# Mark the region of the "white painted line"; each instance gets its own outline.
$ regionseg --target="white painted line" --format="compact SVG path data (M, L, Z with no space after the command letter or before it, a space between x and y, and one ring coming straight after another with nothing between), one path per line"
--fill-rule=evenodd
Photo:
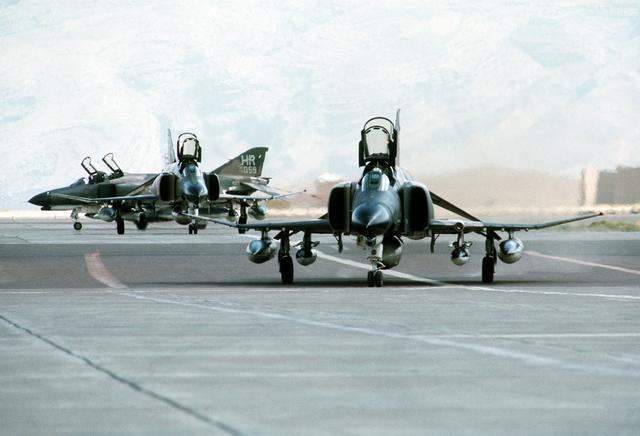
M585 338L629 338L640 337L640 332L629 332L627 333L533 333L511 334L456 334L434 335L430 335L430 337L445 338L458 338L462 339L466 338L473 339L534 339L539 338L543 339L547 338L554 339L570 338L574 339Z
M496 357L520 361L533 366L554 367L569 370L577 370L602 375L627 376L640 377L640 372L627 369L568 362L555 358L498 347L466 342L460 342L434 336L409 334L379 330L371 328L351 326L327 321L321 321L268 312L264 312L256 310L238 309L214 305L209 305L145 296L130 292L119 292L120 295L140 300L195 308L222 313L246 315L272 320L288 322L306 326L321 328L349 333L361 334L392 339L407 340L439 347L444 347L458 349Z
M114 276L106 267L102 261L99 252L87 253L84 255L87 270L93 278L111 288L118 289L126 289L127 287Z
M613 294L591 293L566 292L558 291L547 291L508 289L483 286L475 286L451 284L449 283L392 270L384 270L384 274L404 279L421 283L425 283L442 288L452 288L483 292L519 293L523 294L544 295L560 295L584 297L601 298L623 300L636 300L640 301L640 296L632 295L621 295ZM331 261L358 268L368 270L372 269L370 265L326 254L317 250L318 257Z
M534 251L525 251L525 253L532 256L565 262L594 267L627 273L636 275L640 275L640 270L629 269L611 265L601 264L593 262L583 261L576 259L547 255Z
M440 286L445 284L444 282L400 272L392 270L384 270L384 274L391 276L417 282ZM371 265L366 264L326 254L326 253L317 250L318 257L321 258L353 267L367 270L371 270Z

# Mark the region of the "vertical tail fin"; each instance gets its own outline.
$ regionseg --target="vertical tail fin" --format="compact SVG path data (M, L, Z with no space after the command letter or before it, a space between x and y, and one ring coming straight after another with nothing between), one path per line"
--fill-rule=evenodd
M171 130L168 127L167 132L167 153L165 156L165 165L167 166L172 164L176 162L177 161L174 149L174 145L173 143Z
M401 109L399 108L398 108L396 113L395 128L396 132L395 134L396 152L396 156L395 165L399 166L400 164L400 141L399 139L401 127L400 124L400 113Z
M256 147L246 151L214 170L213 173L220 175L233 176L245 176L260 177L268 148L266 147Z

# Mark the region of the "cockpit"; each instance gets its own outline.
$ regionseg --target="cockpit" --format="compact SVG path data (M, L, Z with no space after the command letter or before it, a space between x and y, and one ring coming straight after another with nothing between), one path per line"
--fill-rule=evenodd
M201 161L201 155L202 151L198 140L195 134L189 133L183 133L178 137L177 144L177 152L178 158L180 162L192 161L199 162Z
M389 189L390 185L390 181L388 176L379 168L373 168L368 172L364 175L361 181L361 191L385 191Z
M361 132L359 159L360 166L364 166L367 162L384 162L390 165L394 166L397 154L397 132L393 123L389 119L382 117L375 117L366 122Z

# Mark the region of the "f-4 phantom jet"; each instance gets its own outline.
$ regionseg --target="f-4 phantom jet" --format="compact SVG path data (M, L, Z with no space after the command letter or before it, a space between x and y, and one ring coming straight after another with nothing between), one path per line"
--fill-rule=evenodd
M209 173L203 173L198 166L202 152L197 136L188 132L179 136L174 153L170 130L168 136L168 151L165 168L161 173L143 174L125 174L115 162L111 153L102 158L112 174L97 170L88 156L82 162L82 166L88 174L88 179L80 179L69 186L50 190L32 197L29 202L46 210L70 210L75 229L79 230L83 227L78 219L79 213L85 213L88 217L109 222L116 221L117 234L125 234L125 220L134 221L139 230L144 230L150 221L174 220L180 224L189 225L189 233L197 233L207 222L184 216L183 211L196 216L202 208L209 214L217 216L221 215L236 219L235 205L239 208L240 222L246 222L248 214L257 219L265 218L266 208L261 202L288 195L278 193L268 188L269 178L260 176L268 147L258 147L248 150ZM256 191L262 192L259 196L254 195Z
M485 236L485 254L482 264L482 282L493 282L497 260L510 264L517 262L522 256L524 245L515 235L515 231L539 229L594 217L601 214L581 216L538 224L496 223L484 222L432 192L423 184L413 180L408 173L399 166L400 126L398 109L395 124L387 118L378 117L368 120L363 127L359 144L359 166L365 168L359 180L336 185L330 192L326 218L300 221L265 221L258 223L234 224L213 219L211 221L245 230L252 229L261 231L261 238L250 242L245 252L253 263L264 263L277 255L282 283L292 283L294 275L290 239L296 232L303 232L303 237L295 256L298 263L304 266L312 264L317 258L315 248L319 243L312 241L312 233L333 234L337 239L339 251L342 251L342 235L355 235L368 251L367 258L371 265L367 278L368 286L383 287L383 271L399 265L403 251L403 238L416 239L431 238L431 253L434 249L436 238L441 234L456 235L456 240L451 243L451 261L458 266L468 263L470 242L465 241L465 235L473 231ZM458 214L462 219L437 219L434 215L434 204ZM279 240L279 245L268 236L271 230L278 232L274 239Z
M79 220L79 213L83 213L92 218L99 219L109 222L116 221L118 233L124 233L124 220L130 220L135 222L139 229L146 229L147 221L145 213L141 205L145 201L152 201L155 197L147 192L148 185L156 178L158 174L124 174L115 161L112 153L108 153L102 160L112 172L108 174L98 170L93 164L90 157L85 157L81 163L82 168L88 173L87 179L81 178L67 187L52 189L36 195L29 200L30 203L41 207L42 210L71 210L74 230L82 230L82 224Z

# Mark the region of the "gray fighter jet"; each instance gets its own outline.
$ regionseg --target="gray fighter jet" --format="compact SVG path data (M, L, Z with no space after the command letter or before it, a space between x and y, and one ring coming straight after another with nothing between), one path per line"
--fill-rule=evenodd
M197 233L207 222L184 216L183 211L196 216L203 205L206 213L216 216L224 215L235 220L237 213L234 206L239 206L241 222L246 222L247 214L259 220L265 218L266 208L261 202L287 195L275 192L268 188L269 178L260 176L268 147L258 147L248 150L209 173L203 173L198 167L202 152L197 137L190 133L181 134L176 144L177 156L173 149L171 134L169 130L168 139L167 167L160 173L146 174L125 174L115 162L111 153L102 158L112 174L97 170L88 156L82 162L82 166L88 174L88 179L80 179L69 186L43 192L31 198L29 202L46 210L70 210L75 229L80 230L82 225L78 218L80 212L88 217L109 222L116 221L117 234L125 234L124 220L133 221L140 230L144 230L150 221L171 220L189 226L189 233ZM262 195L254 195L258 190Z
M176 145L177 154L173 154L171 131L168 131L169 145L167 157L167 166L152 184L151 191L156 200L155 209L170 209L172 218L180 224L189 225L189 233L197 234L198 230L206 225L206 221L198 219L199 213L202 208L207 215L224 215L235 220L237 214L234 205L238 205L240 210L239 222L246 223L248 215L260 220L265 218L266 208L261 202L290 195L276 192L268 188L269 178L261 177L262 168L268 147L252 148L209 173L203 173L198 165L201 161L202 149L196 136L192 133L184 133L179 136ZM253 195L258 191L262 195Z
M124 219L134 221L140 230L146 228L147 221L142 202L151 201L155 198L148 191L149 186L158 174L124 174L113 158L113 154L109 153L103 157L103 161L111 171L110 175L98 170L93 164L90 157L85 157L81 163L82 168L87 172L88 177L79 179L67 187L52 189L36 195L29 200L30 203L41 207L42 210L70 210L74 229L81 230L82 224L79 220L79 213L83 213L92 218L99 219L109 222L116 221L118 233L124 233Z
M463 266L470 258L469 247L472 243L465 240L465 235L471 231L485 236L485 256L482 263L482 282L493 282L497 258L508 265L517 262L523 254L523 243L513 235L517 231L545 228L571 222L591 218L600 214L581 216L538 224L492 223L484 222L428 190L426 186L413 180L407 172L399 167L399 137L400 127L398 110L395 124L387 118L373 118L367 121L362 129L359 147L359 165L364 168L362 177L357 181L338 184L330 192L327 215L320 219L297 221L281 221L241 224L234 224L213 219L211 221L245 230L250 229L259 230L262 235L261 239L250 242L246 250L249 259L255 263L264 263L277 255L282 283L293 282L293 266L290 239L293 234L303 231L303 237L295 256L298 263L304 266L312 264L318 257L314 249L319 243L312 241L312 233L333 234L337 239L339 251L342 251L342 235L356 235L359 243L368 249L368 260L372 266L367 277L368 286L383 286L383 270L399 265L403 249L403 238L417 239L430 238L433 253L436 239L441 234L450 234L458 236L450 245L452 263ZM435 219L434 204L460 215L463 219ZM268 236L271 229L278 232L274 239L279 240L279 245ZM505 232L507 237L503 239L497 232Z

